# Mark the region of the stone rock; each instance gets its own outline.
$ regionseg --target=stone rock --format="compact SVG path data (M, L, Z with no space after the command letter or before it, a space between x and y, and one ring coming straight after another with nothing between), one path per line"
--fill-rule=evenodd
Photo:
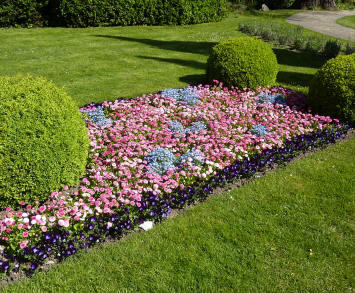
M264 11L269 11L270 10L266 4L262 4L261 10Z
M142 224L138 226L145 231L151 230L153 227L153 222L151 221L146 221Z

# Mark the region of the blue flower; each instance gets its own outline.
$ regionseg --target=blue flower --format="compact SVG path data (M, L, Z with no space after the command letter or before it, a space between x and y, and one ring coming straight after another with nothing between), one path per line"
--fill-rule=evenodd
M172 120L168 122L169 124L169 129L174 133L183 133L184 135L185 131L184 126L178 121Z
M206 122L200 121L196 122L194 122L191 126L186 129L186 132L200 132L202 130L207 130L207 127L205 123Z
M263 94L258 95L258 103L267 103L278 104L285 105L286 103L285 97L281 94L275 95L263 93Z
M171 97L175 99L177 101L186 103L189 105L193 106L199 103L200 103L199 97L200 98L199 94L192 88L186 87L188 88L178 89L166 89L160 92L163 97Z
M98 106L93 110L83 110L83 112L88 114L89 117L92 121L94 123L100 127L107 125L111 125L112 124L112 120L109 118L107 118L105 114L102 106Z
M178 161L178 165L181 165L188 161L190 161L194 166L198 166L203 164L205 162L205 158L203 154L197 150L196 149L192 149L192 150L187 152L180 157Z
M251 129L251 132L255 135L259 137L264 136L268 133L268 129L263 125L259 124L255 126Z
M195 122L189 127L185 129L184 126L178 121L173 120L169 121L169 129L174 133L180 133L184 134L192 132L199 132L202 130L207 130L207 126L205 122L201 121Z
M168 150L164 148L158 147L149 153L145 158L148 164L149 169L150 173L152 171L160 175L164 174L167 170L172 169L176 168L175 167L174 163L176 162L176 158L174 154Z

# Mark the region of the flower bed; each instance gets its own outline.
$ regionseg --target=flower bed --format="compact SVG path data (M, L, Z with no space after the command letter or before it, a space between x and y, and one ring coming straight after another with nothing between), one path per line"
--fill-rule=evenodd
M47 203L30 206L22 201L23 211L13 211L9 207L0 219L2 256L0 262L2 273L16 272L21 268L28 271L33 271L52 259L61 259L75 253L80 249L88 247L108 236L116 236L133 229L143 221L151 219L158 221L166 217L173 208L181 208L193 202L205 199L216 187L237 178L247 178L273 164L286 163L302 152L331 143L345 135L349 127L329 118L296 111L287 106L288 96L296 97L284 88L260 89L258 93L246 90L222 89L222 85L175 90L165 90L159 94L140 97L129 101L119 100L98 105L93 104L80 109L86 119L91 145L86 174L78 187L52 193Z

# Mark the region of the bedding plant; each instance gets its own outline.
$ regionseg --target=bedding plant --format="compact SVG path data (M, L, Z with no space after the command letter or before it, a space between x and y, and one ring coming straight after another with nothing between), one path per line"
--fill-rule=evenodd
M53 192L45 203L30 205L20 202L24 209L15 211L8 207L0 220L1 270L5 275L22 270L30 272L54 259L61 259L73 254L79 249L86 248L108 236L121 235L147 220L159 221L167 216L173 208L181 208L190 203L206 198L216 186L229 182L236 178L247 178L269 166L279 163L286 163L302 152L333 142L343 136L349 128L335 119L299 111L291 105L289 97L297 99L293 92L280 87L253 90L222 87L221 82L212 86L202 86L177 90L169 89L153 95L147 95L130 100L118 100L100 105L92 104L80 109L87 126L90 142L90 152L85 176L81 178L79 186Z

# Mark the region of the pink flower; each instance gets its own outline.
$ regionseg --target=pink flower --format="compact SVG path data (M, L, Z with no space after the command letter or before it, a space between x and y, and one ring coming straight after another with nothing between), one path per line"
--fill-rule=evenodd
M39 209L39 210L42 214L46 209L46 206L40 206Z
M20 243L20 248L23 249L26 247L28 246L26 245L30 242L26 240L21 242Z
M41 229L44 233L45 232L47 231L47 227L46 226L42 226Z
M23 238L24 237L28 237L29 235L30 234L26 231L22 233Z

